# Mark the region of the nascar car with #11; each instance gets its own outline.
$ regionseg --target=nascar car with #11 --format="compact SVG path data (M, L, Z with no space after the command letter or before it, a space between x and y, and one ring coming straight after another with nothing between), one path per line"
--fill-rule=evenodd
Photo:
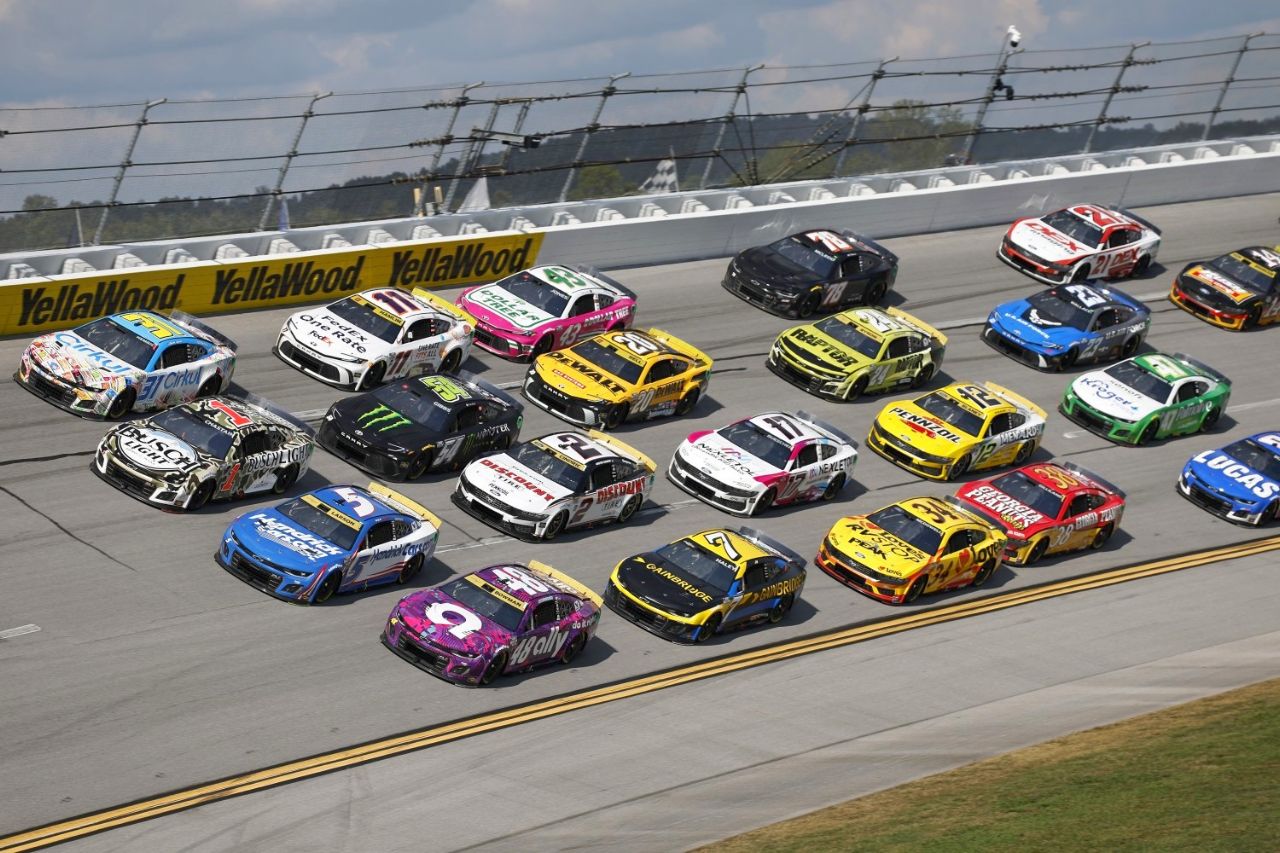
M1280 246L1272 248L1252 245L1210 260L1187 264L1174 280L1168 297L1173 304L1211 324L1228 329L1239 330L1280 322Z
M1150 328L1150 311L1145 304L1117 289L1091 282L1055 286L1026 298L1003 303L992 310L981 333L982 339L996 350L1040 370L1066 370L1078 364L1107 362L1129 357L1136 353Z
M1036 218L1021 218L1012 224L997 251L997 257L1011 267L1037 280L1050 284L1065 282L1082 282L1091 278L1120 278L1142 275L1156 258L1161 242L1161 232L1157 227L1128 210L1111 209L1095 204L1079 204Z
M1201 452L1187 462L1177 482L1177 489L1182 495L1209 512L1226 520L1244 526L1257 527L1280 519L1280 431L1273 430L1255 434L1238 440L1224 447Z

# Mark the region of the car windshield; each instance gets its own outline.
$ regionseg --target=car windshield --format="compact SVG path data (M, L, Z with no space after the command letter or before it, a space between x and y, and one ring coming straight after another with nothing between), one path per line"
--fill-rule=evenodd
M872 523L926 554L932 555L937 553L942 538L941 531L908 512L904 508L895 505L880 510L867 517Z
M305 529L345 551L350 551L354 546L360 532L326 513L325 511L306 502L301 498L297 498L279 507L278 512L301 526Z
M518 630L524 612L463 578L450 582L439 588L441 592L457 601L473 612L498 624L510 631Z
M508 452L511 458L540 475L576 493L584 490L585 471L570 464L553 452L532 442L526 442L515 447Z
M1102 242L1102 231L1098 227L1065 209L1046 215L1042 220L1045 224L1075 240L1084 243L1090 247L1096 247Z
M172 434L193 447L203 451L218 459L226 459L233 443L233 435L211 423L184 406L163 411L149 420L151 424Z
M1092 311L1087 311L1070 302L1069 297L1057 287L1034 294L1028 299L1028 303L1042 317L1069 327L1079 329L1087 329L1092 315Z
M764 461L775 468L781 470L786 468L792 447L764 431L748 420L723 428L717 432L721 437L755 457Z
M683 539L662 547L655 552L660 559L679 570L678 574L685 579L698 582L698 586L708 593L717 593L722 596L726 594L736 579L738 569L734 564L686 539Z
M532 305L554 317L561 317L569 301L568 296L527 271L522 271L496 283L495 287L501 288L514 297Z
M388 343L394 343L401 330L401 325L393 322L378 314L371 306L355 301L352 296L327 306L329 312L340 318Z
M610 348L605 346L593 339L579 345L572 350L572 354L592 363L606 372L632 385L637 383L641 374L642 366L625 358Z
M964 408L958 402L936 390L915 402L919 407L933 416L971 436L980 436L984 419Z
M1224 452L1248 467L1270 479L1280 481L1280 457L1275 450L1269 449L1249 439L1243 439L1225 447Z
M437 396L415 380L387 385L374 391L372 396L380 403L432 431L438 433L453 432L455 419L450 407L442 403Z
M1116 364L1106 369L1105 373L1121 383L1158 402L1163 403L1168 401L1172 392L1171 385L1159 377L1143 368L1136 361L1128 360Z
M835 317L828 317L815 324L816 328L830 337L851 348L868 358L876 358L879 354L881 347L881 343L865 335L854 326Z
M1028 477L1022 471L1015 471L992 480L993 487L1050 518L1057 518L1064 499L1062 495Z
M1246 262L1229 254L1213 260L1211 265L1215 268L1250 290L1262 294L1268 293L1274 280L1271 276L1259 270Z
M137 368L146 369L157 346L108 318L101 318L74 329L77 335L100 349Z
M839 263L835 257L818 251L811 247L804 244L794 237L787 237L770 245L769 248L797 267L812 273L820 279L829 279Z

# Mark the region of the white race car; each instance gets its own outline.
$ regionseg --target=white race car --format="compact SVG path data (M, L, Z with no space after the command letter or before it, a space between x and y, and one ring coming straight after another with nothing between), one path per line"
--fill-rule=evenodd
M1092 204L1080 204L1059 210L1039 218L1022 218L1012 224L997 251L998 259L1038 281L1054 284L1066 281L1080 282L1090 278L1114 279L1142 274L1156 257L1161 243L1161 232L1156 226L1127 210L1107 208Z
M802 411L797 413L769 412L738 421L718 430L693 432L675 452L666 475L675 485L713 506L737 515L757 515L776 505L834 499L850 477L857 458L857 443L842 431Z

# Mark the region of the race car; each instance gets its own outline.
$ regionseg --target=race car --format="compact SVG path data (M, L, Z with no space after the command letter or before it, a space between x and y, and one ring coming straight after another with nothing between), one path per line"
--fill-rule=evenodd
M687 644L705 642L716 634L762 622L777 624L787 615L801 591L806 577L805 558L773 539L749 528L719 528L688 535L652 551L629 557L615 566L605 590L604 603L612 610L637 625L665 639Z
M684 491L719 509L738 515L758 515L773 506L835 498L851 475L857 459L857 443L841 430L804 412L788 413L772 411L737 421L720 429L695 431L676 449L666 473L669 480Z
M475 318L475 344L484 350L511 359L531 358L551 350L570 346L579 340L609 330L619 330L632 324L636 309L636 295L613 279L593 269L566 265L539 265L493 283L467 289L457 299L458 306Z
M469 355L473 334L473 320L450 302L422 288L411 293L389 287L366 290L322 307L309 308L291 315L284 323L272 351L287 364L319 380L341 388L367 390L385 381L430 372L455 372Z
M814 323L785 330L773 343L766 365L775 375L819 397L849 401L867 393L886 391L901 387L917 388L927 384L941 366L948 338L936 329L913 316L897 309L859 308L839 313Z
M830 311L853 305L875 305L880 303L894 283L898 268L898 257L883 246L865 237L846 230L814 229L794 234L767 245L747 249L731 260L721 284L724 288L745 301L781 316L806 318L821 310Z
M340 400L331 406L320 425L316 439L322 447L351 464L377 476L398 480L415 480L430 471L458 469L482 453L506 448L518 439L523 420L523 404L495 386L471 373L461 372L453 376L438 374L393 381L375 390Z
M1115 279L1143 274L1156 257L1161 243L1161 232L1157 227L1128 210L1108 208L1093 204L1079 204L1036 218L1021 218L1012 224L997 251L997 257L1006 264L1032 278L1046 283L1081 282L1091 278Z
M819 568L842 584L887 604L911 604L922 594L983 585L1001 565L1008 537L998 528L950 498L917 497L891 504L865 516L846 516L835 523L822 542L815 561Z
M872 426L867 441L868 446L886 459L922 477L938 480L953 480L968 472L1025 463L1037 448L1044 434L1046 413L1031 401L997 384L957 382L912 400L891 402L882 409Z
M1003 303L991 311L982 333L982 339L995 349L1031 366L1043 370L1064 370L1080 363L1103 363L1134 356L1150 328L1150 311L1144 303L1120 291L1097 282L1058 285L1026 298Z
M452 495L453 502L473 517L519 538L550 540L568 529L613 522L626 523L635 515L652 487L656 466L649 457L619 440L594 430L585 435L577 432L555 432L517 445L506 452L482 456L463 468Z
M1211 324L1230 329L1239 330L1280 322L1280 245L1273 248L1252 245L1210 260L1187 264L1174 280L1168 297L1173 304Z
M1210 430L1215 426L1228 402L1232 383L1227 377L1200 361L1181 353L1170 355L1151 352L1122 361L1103 370L1082 374L1068 386L1058 408L1066 417L1089 430L1114 442L1141 445L1157 439Z
M1125 505L1125 493L1095 473L1068 462L1061 465L1054 463L1034 463L990 479L965 484L956 494L956 498L971 510L1001 528L1008 538L1004 554L1005 562L1029 567L1045 556L1103 547L1119 526Z
M379 484L371 483L366 487L350 485L323 487L267 509L254 510L236 519L227 529L214 559L224 569L257 589L292 603L319 605L338 593L354 592L389 583L404 584L413 578L435 553L441 520L416 502Z
M506 564L484 568L438 586L413 592L400 600L390 613L380 641L398 656L426 672L458 685L489 685L501 674L519 672L550 663L571 664L594 635L600 616L601 598L575 579L536 560L527 564Z
M1238 440L1222 448L1203 451L1187 461L1177 483L1178 491L1185 497L1215 515L1240 525L1256 527L1280 519L1280 431L1267 431Z
M607 332L563 350L555 350L538 356L528 371L522 390L528 400L553 415L574 424L612 429L629 420L643 420L663 416L688 414L708 389L712 364L710 357L678 338L653 327L647 331L634 330Z
M139 309L96 319L70 330L58 331L35 338L23 352L14 379L23 387L64 410L86 417L116 420L133 411L154 411L225 390L230 384L236 361L236 343L207 325L179 311L167 316Z
M168 509L194 511L213 500L230 500L268 491L283 495L308 469L314 446L312 430L303 422L257 398L246 400L220 396L191 401L142 420L117 425L99 443L90 467L101 479L143 502Z

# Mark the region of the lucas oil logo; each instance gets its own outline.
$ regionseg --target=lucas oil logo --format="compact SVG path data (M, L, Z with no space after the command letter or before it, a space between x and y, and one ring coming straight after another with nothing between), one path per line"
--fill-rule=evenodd
M1267 499L1280 495L1280 483L1270 480L1263 475L1238 462L1231 457L1214 450L1201 452L1193 461L1201 464L1212 470L1218 471L1224 476L1247 488L1258 498Z
M384 405L379 405L357 417L357 423L361 428L368 429L376 427L376 432L384 432L407 426L410 422L408 418Z

